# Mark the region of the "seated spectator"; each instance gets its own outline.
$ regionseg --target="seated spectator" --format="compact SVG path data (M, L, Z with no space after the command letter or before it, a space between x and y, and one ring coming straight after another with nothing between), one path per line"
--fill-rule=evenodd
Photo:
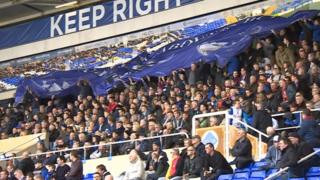
M70 166L66 164L66 160L64 156L59 156L57 159L57 166L58 164L56 171L56 179L62 180L66 180L66 176L70 170Z
M253 163L252 152L252 145L250 141L247 137L247 132L243 129L239 129L238 132L238 139L232 149L230 149L230 154L236 158L229 164L235 164L237 168L241 169L249 166L252 161Z
M180 156L179 151L179 149L173 149L171 153L172 155L172 162L171 160L170 165L166 175L166 178L172 180L180 180L182 179L184 163L184 159ZM159 180L165 180L165 178L159 178Z
M194 147L190 146L189 148L188 146L187 153L188 157L184 162L183 178L189 179L190 178L196 178L200 177L202 170L202 158L196 153L196 149Z
M133 180L143 180L145 177L145 163L140 159L139 154L137 151L137 150L134 149L130 151L129 156L129 161L130 165L128 169L127 170L124 175L124 179Z
M102 164L101 164L96 167L97 174L98 172L100 176L103 177L103 180L113 180L113 177L109 171L107 171L106 167Z
M56 179L56 175L55 166L54 164L48 164L47 163L46 168L48 171L47 175L44 177L44 180L49 180Z
M71 163L71 167L69 173L67 175L67 180L79 180L83 178L83 166L82 162L79 157L78 153L75 151L71 151L70 156Z
M233 173L233 169L231 167L228 163L224 156L219 152L215 150L213 144L211 143L207 143L205 146L206 156L204 156L204 167L203 178L201 179L208 180L213 180L218 179L219 176L223 174L231 174Z
M289 167L289 173L287 174L282 175L281 179L288 179L289 176L291 178L302 177L301 172L296 166L297 164L298 158L297 154L295 150L292 146L289 140L285 138L281 138L279 142L279 147L281 151L281 157L279 161L276 165L276 168L281 170L282 169L288 167Z
M104 145L105 143L103 142L98 143L100 144L98 147L98 149L90 154L90 159L95 159L99 158L108 157L109 153L108 153L106 145Z
M15 169L14 175L17 180L25 180L26 178L22 170L18 169L16 171Z
M160 143L156 141L152 143L152 151L147 155L146 162L146 170L149 170L149 167L151 167L150 165L152 161L152 154L153 152L157 152L159 157L162 157L162 161L163 161L167 162L168 160L168 158L166 152L162 151L160 145Z
M147 169L149 169L149 174L148 172L147 179L150 180L157 180L158 178L165 177L166 173L168 169L169 165L167 161L167 159L163 160L163 157L159 156L159 152L155 151L156 152L152 152L152 162L148 165L151 166Z
M273 145L268 148L267 154L265 158L264 159L267 163L268 164L261 168L263 169L268 169L275 168L277 164L281 157L281 152L279 148L279 141L280 137L279 135L275 135L274 137L273 135Z
M93 180L103 180L102 175L99 174L101 173L95 172L93 175Z
M2 170L0 173L0 180L8 180L9 178L9 172L6 170Z
M199 156L204 156L205 154L205 147L203 143L201 141L201 137L198 135L194 135L196 136L193 136L192 140L192 144L196 151L196 154Z

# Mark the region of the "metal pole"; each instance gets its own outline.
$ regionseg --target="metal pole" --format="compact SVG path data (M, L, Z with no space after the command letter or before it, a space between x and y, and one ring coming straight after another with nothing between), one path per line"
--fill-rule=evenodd
M84 159L82 160L86 160L86 154L87 156L86 148L84 148Z
M262 158L262 138L261 133L259 133L258 146L258 155L260 161Z
M226 120L225 129L225 154L227 159L231 158L228 156L230 156L229 147L230 146L229 141L229 135L230 137L229 129L229 125L230 119L229 114L226 110L225 115Z

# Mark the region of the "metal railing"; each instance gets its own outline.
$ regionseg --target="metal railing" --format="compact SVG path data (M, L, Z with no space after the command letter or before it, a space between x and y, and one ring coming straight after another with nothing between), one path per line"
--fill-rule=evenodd
M277 128L276 131L281 131L285 130L296 129L300 128L300 126L302 119L302 112L304 111L294 111L296 112L292 112L292 114L298 114L299 112L299 119L300 121L298 126L287 127L281 128ZM287 113L279 113L271 115L273 118L276 117L283 116ZM312 112L320 111L320 108L316 108L318 109L311 109Z
M281 169L275 173L268 176L265 180L270 180L274 179L278 177L287 171L290 167L286 167L282 169ZM296 163L299 164L307 160L313 156L318 154L319 152L320 154L320 149L317 150L302 158Z
M242 125L258 134L258 155L259 159L261 159L263 154L262 153L262 136L267 137L268 137L268 135L251 126L244 122L234 119L233 118L233 116L229 114L229 112L228 110L226 111L215 112L211 113L201 114L193 116L192 121L192 135L195 135L196 133L196 119L202 118L215 116L219 116L224 115L225 117L225 144L224 151L227 158L231 157L230 156L229 148L230 142L229 144L230 135L229 131L230 132L229 128L230 124L230 119L232 119L236 122L241 124Z
M86 160L86 152L88 148L92 148L102 146L109 146L110 150L109 151L109 156L112 156L112 145L121 144L132 142L135 142L135 147L137 144L137 142L145 140L158 139L160 139L161 147L162 145L162 138L170 137L175 136L180 136L182 135L186 137L186 138L190 138L188 134L184 132L179 132L181 133L176 133L163 135L148 137L131 140L127 140L115 142L103 143L95 145L85 146L75 148L71 148L60 150L51 151L40 153L33 154L29 155L29 157L33 157L45 155L50 154L54 154L59 153L68 152L76 150L83 150L84 152L84 159L82 160ZM12 157L8 158L0 159L0 161L4 161L16 159L21 159L22 157L23 156L20 156L16 157Z
M38 136L31 139L25 142L24 142L21 144L15 146L9 150L5 151L7 152L2 152L1 151L0 156L2 156L6 157L6 154L12 153L14 151L18 148L22 146L35 140L37 140L37 142L42 141L40 140L44 140L44 139L40 139L44 136L45 139L46 136L46 134L42 134L38 135Z

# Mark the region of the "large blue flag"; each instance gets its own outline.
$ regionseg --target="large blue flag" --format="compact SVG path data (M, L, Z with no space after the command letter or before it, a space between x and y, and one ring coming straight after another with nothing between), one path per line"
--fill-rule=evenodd
M244 51L251 44L253 39L267 36L271 34L273 30L278 30L286 27L293 23L297 22L298 20L311 18L318 15L319 11L301 11L289 17L290 18L265 16L250 17L233 24L196 36L176 41L161 48L151 54L143 53L127 63L110 68L87 70L80 71L54 72L46 75L24 80L17 89L16 96L16 103L22 102L24 95L29 88L35 95L40 97L61 96L77 93L77 83L81 80L87 80L92 88L95 95L104 95L112 88L119 84L127 82L129 78L138 80L146 76L164 76L169 74L174 70L189 67L192 63L196 63L200 61L209 62L216 62L219 66L223 67L235 56Z

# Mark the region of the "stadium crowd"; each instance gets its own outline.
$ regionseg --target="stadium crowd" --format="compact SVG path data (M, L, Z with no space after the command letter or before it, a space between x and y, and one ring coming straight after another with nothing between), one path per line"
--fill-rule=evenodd
M226 110L230 110L233 120L232 124L239 127L239 138L235 146L229 151L236 159L230 163L239 168L247 167L252 162L251 143L246 137L246 131L238 124L236 120L244 121L260 131L267 133L270 137L264 141L269 145L266 168L283 168L291 165L289 176L303 176L309 167L320 161L312 159L306 163L297 165L297 160L313 151L313 148L320 146L319 113L309 111L315 108L320 108L320 51L319 47L320 39L320 20L317 18L312 21L301 21L285 29L280 30L265 38L256 40L251 47L230 61L225 68L219 68L214 63L208 64L201 62L194 64L188 69L175 70L170 76L157 78L149 77L142 82L130 82L130 87L118 87L112 90L105 96L94 97L91 89L86 81L79 82L80 94L76 97L69 97L45 99L41 99L30 92L26 95L23 103L15 107L0 107L1 139L45 132L49 133L49 145L45 146L43 142L37 143L37 153L87 146L126 140L137 140L138 143L127 143L109 146L102 145L95 148L86 148L85 154L83 150L76 152L55 154L51 153L45 156L29 157L28 153L24 153L22 160L8 161L6 166L0 174L9 174L11 179L29 176L29 172L39 172L44 177L37 178L50 179L54 175L60 179L81 179L78 172L82 172L81 159L93 159L111 155L130 154L130 162L133 166L122 175L126 179L144 178L155 179L166 176L175 179L183 177L202 177L206 179L214 179L221 174L233 173L230 166L223 156L215 150L212 144L202 144L200 139L197 135L190 140L179 137L165 137L161 145L158 141L139 140L139 138L183 132L190 133L191 129L191 118L197 114ZM196 128L219 126L225 119L218 117L197 119ZM182 145L186 147L181 153L175 148L172 153L173 161L168 163L167 155L160 149L178 147ZM289 133L284 131L279 135L274 129L299 125L301 129ZM95 175L99 179L106 171L105 167L100 166ZM285 112L284 117L273 119L270 114ZM298 110L304 111L301 119L291 112ZM65 165L66 161L72 161L71 170ZM59 173L54 167L57 162L60 169ZM145 157L141 152L152 151ZM91 51L80 56L92 55ZM140 174L135 174L136 170L141 170ZM45 169L46 173L41 172Z

